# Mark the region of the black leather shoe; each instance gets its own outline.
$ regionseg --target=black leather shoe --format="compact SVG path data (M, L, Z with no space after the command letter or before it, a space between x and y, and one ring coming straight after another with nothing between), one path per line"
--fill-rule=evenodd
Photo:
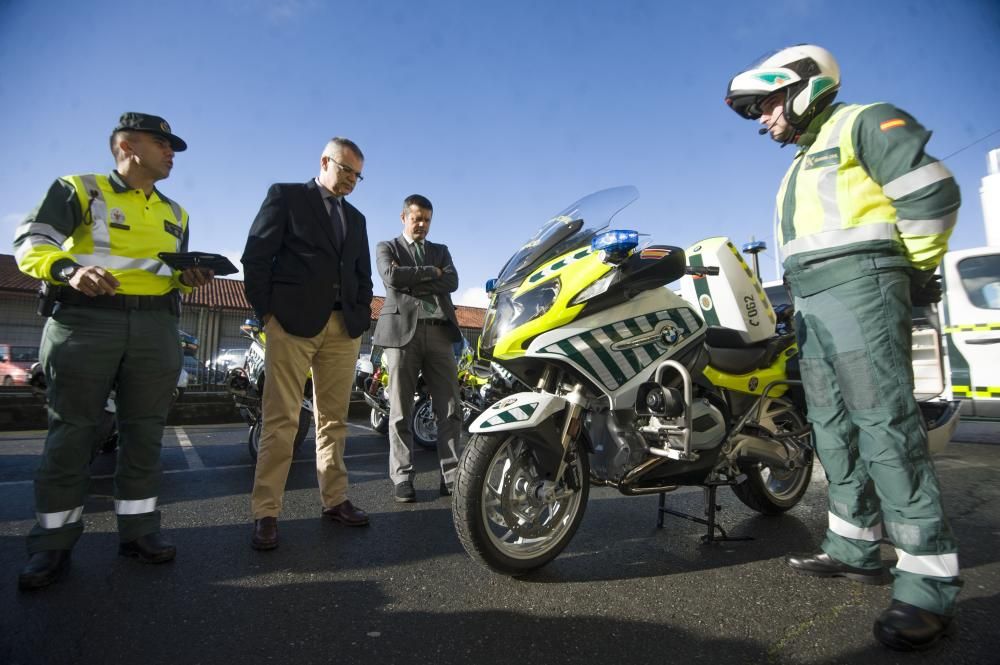
M844 577L865 584L875 585L883 583L887 579L883 568L870 569L853 567L842 563L834 559L824 552L816 554L793 554L786 556L785 560L787 564L798 572L809 575L820 577Z
M43 588L57 582L65 573L68 569L70 564L70 550L46 550L31 554L27 563L21 571L18 580L18 586L20 590L31 590Z
M404 481L395 485L394 492L394 499L396 502L405 503L414 502L416 498L415 490L411 481Z
M950 617L936 614L915 606L894 599L890 605L873 624L873 634L878 641L889 648L900 651L924 650L934 646L941 637L950 635L954 625Z
M169 562L175 558L177 549L158 532L144 535L132 541L120 544L119 551L120 555L139 559L143 563L157 564Z
M347 526L367 526L370 520L368 514L363 510L353 505L350 500L345 500L337 505L332 507L323 509L322 514L324 517L341 523Z

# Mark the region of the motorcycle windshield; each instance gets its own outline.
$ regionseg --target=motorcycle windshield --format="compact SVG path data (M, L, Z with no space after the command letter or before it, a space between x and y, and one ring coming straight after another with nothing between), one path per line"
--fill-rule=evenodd
M497 280L496 290L501 291L516 287L543 263L576 248L589 244L595 235L608 227L615 215L638 198L638 190L632 186L623 186L599 191L578 200L550 219L507 261Z

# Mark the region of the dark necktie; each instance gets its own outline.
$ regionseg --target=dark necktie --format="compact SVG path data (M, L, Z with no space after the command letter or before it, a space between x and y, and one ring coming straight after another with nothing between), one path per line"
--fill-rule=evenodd
M330 216L333 229L337 249L340 249L343 245L345 234L345 226L339 199L335 197L331 197L330 201L331 205L330 210Z

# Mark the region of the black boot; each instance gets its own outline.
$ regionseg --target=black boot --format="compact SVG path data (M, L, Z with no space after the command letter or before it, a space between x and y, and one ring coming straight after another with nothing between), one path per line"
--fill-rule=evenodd
M138 558L141 562L155 564L168 562L174 559L176 554L176 548L158 532L144 535L133 541L120 544L119 551L120 555Z
M43 588L57 582L65 573L68 569L70 564L70 550L46 550L31 554L27 563L21 571L18 580L18 586L20 590L31 590Z
M887 580L885 572L882 568L875 568L871 569L854 567L837 561L824 552L816 554L793 554L786 556L785 560L787 564L798 572L809 575L821 577L844 577L865 584L880 584Z
M923 650L932 647L941 637L950 633L954 624L948 616L939 615L923 609L894 599L889 606L874 623L873 632L876 639L889 648L901 651Z

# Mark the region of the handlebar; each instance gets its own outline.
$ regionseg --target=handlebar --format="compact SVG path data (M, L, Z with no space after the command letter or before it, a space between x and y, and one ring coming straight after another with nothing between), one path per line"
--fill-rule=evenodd
M719 275L720 270L718 267L706 266L687 266L685 269L685 274L696 276L704 276L708 275L715 276Z

